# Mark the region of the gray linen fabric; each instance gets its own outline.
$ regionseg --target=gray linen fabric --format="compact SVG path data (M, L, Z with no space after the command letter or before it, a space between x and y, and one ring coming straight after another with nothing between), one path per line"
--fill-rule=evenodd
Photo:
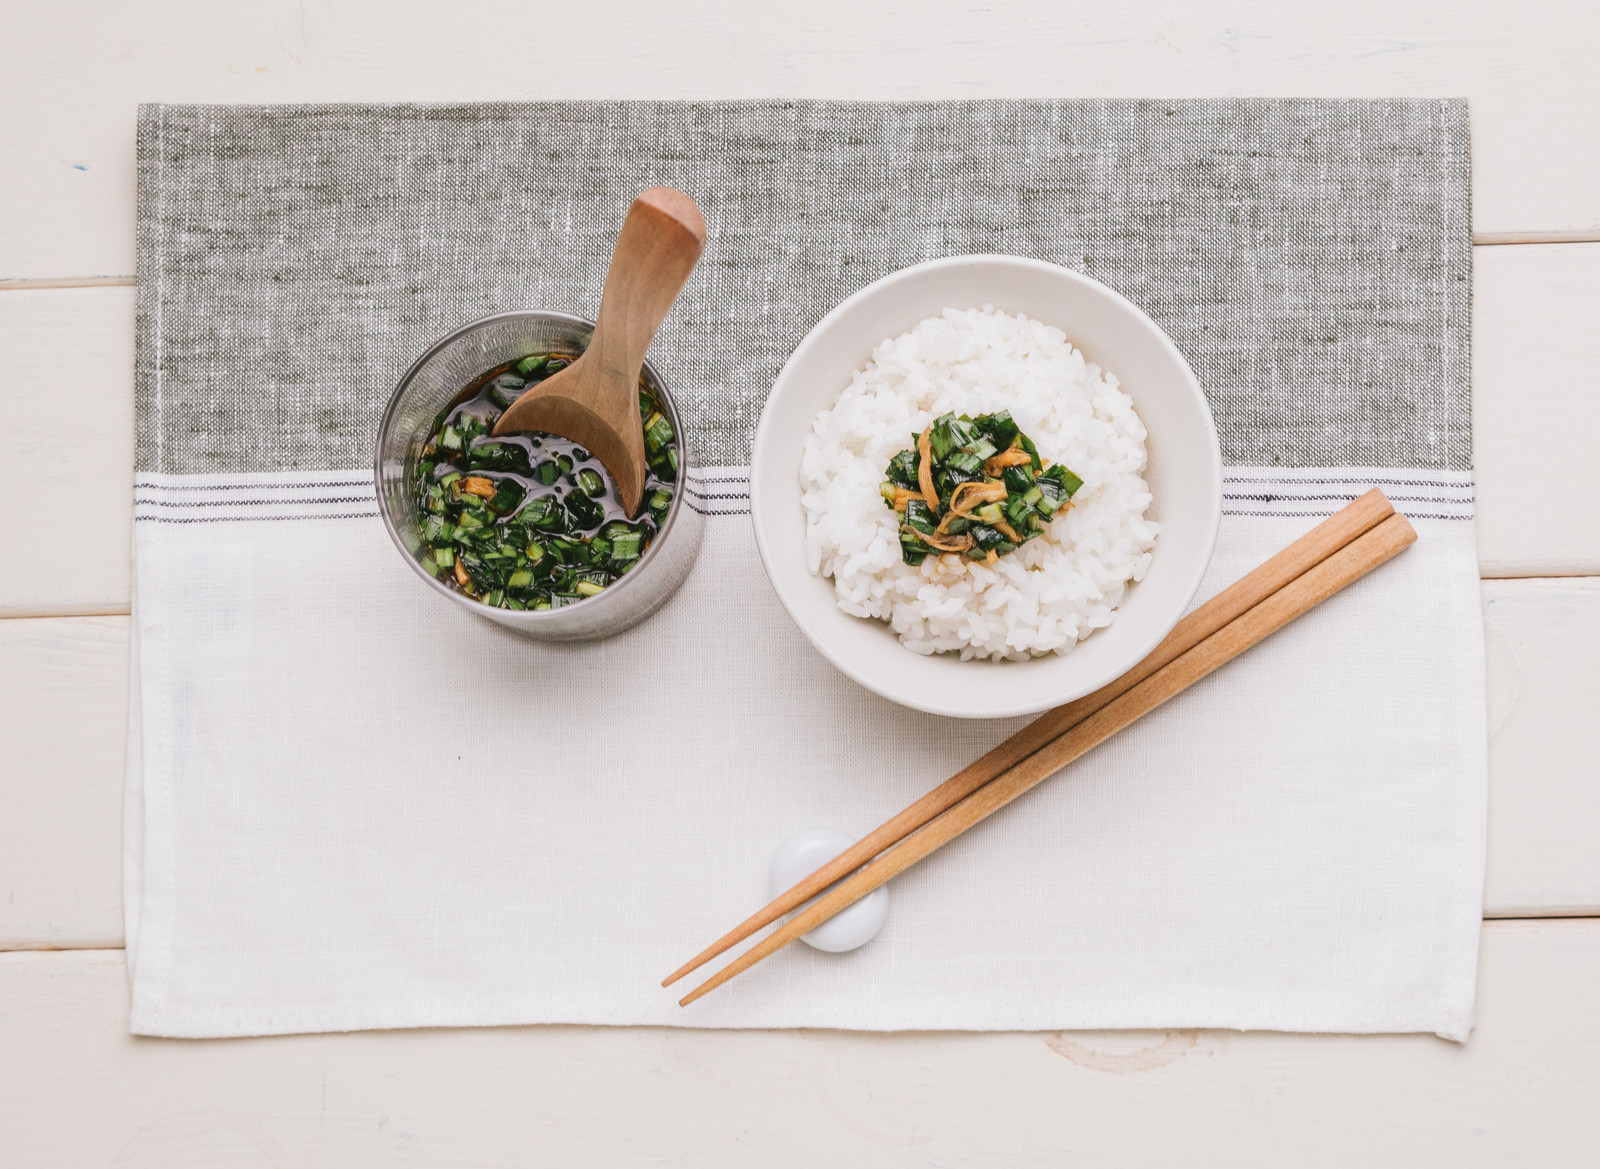
M592 316L618 223L631 196L652 183L680 186L701 202L711 231L707 256L651 351L680 395L707 462L742 463L767 390L787 355L822 314L855 289L908 263L981 250L1036 256L1080 270L1123 292L1152 315L1191 361L1212 402L1228 463L1470 468L1468 122L1462 101L1228 100L1144 101L1065 100L904 103L745 101L254 107L155 105L142 108L139 129L138 469L174 473L365 467L382 407L402 370L435 337L472 318L512 307L550 307Z

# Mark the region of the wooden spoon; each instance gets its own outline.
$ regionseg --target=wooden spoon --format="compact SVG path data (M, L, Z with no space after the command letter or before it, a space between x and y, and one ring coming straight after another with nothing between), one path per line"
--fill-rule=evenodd
M572 364L520 395L494 427L495 436L535 429L570 439L598 457L616 484L622 505L630 517L638 512L647 468L638 400L639 377L646 351L704 249L706 234L704 218L691 197L671 187L652 187L635 198L623 223L604 285L596 327L588 348Z

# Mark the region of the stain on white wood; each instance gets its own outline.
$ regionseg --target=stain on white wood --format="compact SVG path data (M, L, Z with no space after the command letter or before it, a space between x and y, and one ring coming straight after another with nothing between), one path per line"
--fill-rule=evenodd
M1523 576L1600 574L1600 454L1600 243L1474 248L1473 339L1474 430L1480 567L1487 576Z
M313 1166L323 1169L450 1165L1039 1166L1122 1164L1351 1166L1356 1164L1591 1167L1600 1087L1600 920L1489 923L1484 932L1478 1029L1464 1048L1429 1036L1317 1036L1207 1031L1124 1033L860 1034L822 1031L738 1032L555 1027L389 1032L196 1042L129 1038L122 954L100 951L0 955L0 1135L9 1163L34 1169Z
M465 99L826 97L884 99L1044 96L1368 96L1467 97L1473 106L1475 228L1488 239L1600 235L1600 141L1591 124L1600 102L1600 7L1570 0L1457 0L1349 0L1336 4L1283 4L1273 0L1132 0L1110 6L1063 5L1051 0L928 0L915 6L812 0L800 16L777 18L771 5L614 0L556 7L504 0L450 4L268 0L196 8L185 0L154 0L136 5L97 5L91 18L72 4L14 4L0 51L19 114L0 125L7 175L0 196L0 279L132 273L135 106L141 100L259 103L352 100L448 101ZM561 45L520 67L506 60L507 46Z
M127 618L0 620L0 760L0 909L0 948L118 945L121 939L120 872L121 780L125 731ZM1593 782L1600 749L1600 674L1594 646L1600 642L1600 579L1486 581L1483 586L1489 650L1490 794L1489 860L1485 904L1489 916L1532 916L1600 913L1600 849L1594 846L1594 826L1600 822L1600 785Z

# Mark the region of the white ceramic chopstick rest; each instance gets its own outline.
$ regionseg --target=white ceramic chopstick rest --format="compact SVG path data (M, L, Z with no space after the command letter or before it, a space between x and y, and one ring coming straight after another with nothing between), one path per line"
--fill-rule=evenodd
M793 834L779 846L771 862L769 877L770 894L774 899L856 842L855 838L839 830L825 827L811 827ZM865 945L877 934L886 920L888 909L888 888L885 884L803 936L801 940L818 950L835 953L850 951Z

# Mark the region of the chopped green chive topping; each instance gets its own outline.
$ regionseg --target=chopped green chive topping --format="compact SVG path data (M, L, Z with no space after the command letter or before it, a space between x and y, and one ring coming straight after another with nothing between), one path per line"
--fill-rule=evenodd
M991 563L1044 531L1048 521L1064 507L1084 482L1062 464L1046 468L1033 441L1021 432L1007 411L973 417L948 413L941 416L889 461L880 491L887 507L901 513L899 542L904 563L920 565L931 552L948 552Z
M487 604L515 611L548 610L598 595L639 562L660 531L674 499L678 462L676 434L659 400L642 384L640 398L649 471L639 518L627 519L599 462L586 449L554 436L534 432L490 438L501 413L526 389L570 364L569 357L536 354L486 374L437 417L414 470L419 563L435 578Z

